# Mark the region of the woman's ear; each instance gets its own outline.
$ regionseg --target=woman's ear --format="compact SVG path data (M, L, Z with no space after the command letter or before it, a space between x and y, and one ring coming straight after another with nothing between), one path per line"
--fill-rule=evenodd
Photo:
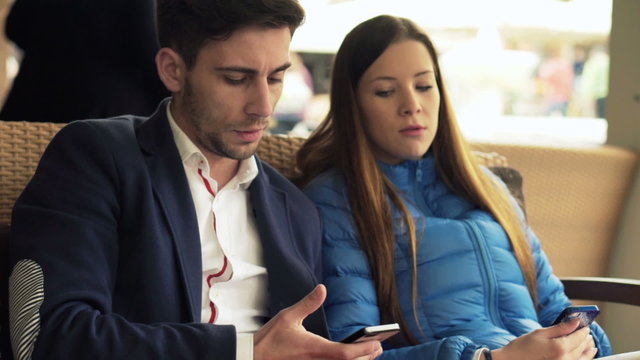
M173 93L177 93L183 90L183 87L185 82L186 70L186 66L180 55L172 49L164 47L160 49L155 58L158 73L161 80L169 91Z

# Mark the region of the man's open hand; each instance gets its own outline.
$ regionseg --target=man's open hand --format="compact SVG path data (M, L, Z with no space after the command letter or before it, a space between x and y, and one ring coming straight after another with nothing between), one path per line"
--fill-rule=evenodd
M338 360L373 359L383 353L379 341L370 341L354 344L344 344L331 341L307 331L302 324L303 320L322 305L326 297L326 288L322 285L318 285L311 293L294 305L281 311L254 335L254 360L290 359L294 360L307 359L333 359Z

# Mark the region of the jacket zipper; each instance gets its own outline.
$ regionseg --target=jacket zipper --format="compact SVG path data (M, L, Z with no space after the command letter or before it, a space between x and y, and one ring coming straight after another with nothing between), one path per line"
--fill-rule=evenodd
M480 270L486 286L487 306L490 318L493 323L501 328L506 329L505 325L499 315L499 310L497 304L497 288L497 280L495 276L495 270L491 261L487 244L482 233L475 222L470 220L464 220L473 235L472 238L479 253Z
M422 180L422 169L418 166L415 172L415 181L413 181L413 197L414 203L418 210L424 214L425 219L430 216L434 216L430 209L427 205L424 198L424 194Z

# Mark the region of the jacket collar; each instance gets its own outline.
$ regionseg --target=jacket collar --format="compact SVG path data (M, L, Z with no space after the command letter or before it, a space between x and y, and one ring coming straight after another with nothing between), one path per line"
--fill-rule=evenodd
M378 160L378 165L382 171L395 185L397 187L404 190L413 189L415 182L425 185L431 185L436 181L437 175L437 170L435 164L435 159L430 151L422 159L416 160L408 160L396 165L392 165L379 161Z

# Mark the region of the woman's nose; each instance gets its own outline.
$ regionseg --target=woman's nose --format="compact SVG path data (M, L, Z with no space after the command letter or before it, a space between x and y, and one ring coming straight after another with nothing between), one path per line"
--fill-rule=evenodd
M409 116L421 112L421 107L417 97L415 93L411 92L406 94L400 107L400 114L403 116Z

